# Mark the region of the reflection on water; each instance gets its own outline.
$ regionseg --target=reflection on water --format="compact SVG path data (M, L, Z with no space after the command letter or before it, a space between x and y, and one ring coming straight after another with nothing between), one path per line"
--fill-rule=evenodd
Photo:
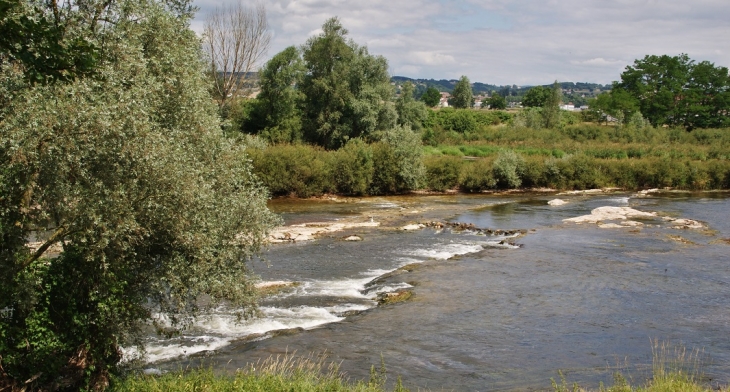
M428 228L414 233L377 229L357 229L363 242L347 242L328 237L311 243L275 246L265 255L269 263L255 262L252 268L265 280L288 280L302 283L293 290L263 302L264 318L242 326L228 323L225 312L193 330L184 345L218 349L204 359L222 369L236 369L261 358L293 351L304 353L325 351L354 379L367 378L370 365L379 363L382 355L392 376L401 375L407 387L466 390L545 389L560 368L570 380L595 388L618 368L641 380L651 362L651 338L705 350L705 375L723 383L730 382L730 267L729 246L717 239L730 238L730 199L722 195L664 195L641 198L620 194L593 196L560 196L569 203L555 208L546 204L556 196L467 196L378 199L347 203L278 202L273 208L286 212L288 221L337 219L348 214L360 214L376 202L383 210L422 209L423 219L441 218L493 229L527 229L529 234L512 240L523 246L517 250L495 247L500 238ZM676 230L659 218L644 220L639 228L601 229L594 225L565 224L561 220L585 214L600 206L626 206L660 215L696 219L706 223L710 230ZM409 302L377 308L373 299L377 293L412 286L415 297ZM194 356L152 366L175 368L201 359ZM428 205L474 207L454 216L448 208L428 210ZM271 329L300 328L307 330L268 338ZM419 266L383 279L376 278L413 262ZM159 353L173 353L177 344L158 343ZM268 334L253 340L245 338L254 332Z

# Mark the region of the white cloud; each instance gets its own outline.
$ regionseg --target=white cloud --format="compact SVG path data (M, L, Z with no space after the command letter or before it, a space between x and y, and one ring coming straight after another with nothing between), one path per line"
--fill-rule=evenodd
M613 67L617 65L625 65L629 62L622 60L608 60L601 57L597 57L599 58L594 58L586 60L572 60L570 64L579 65L583 65L604 67L607 66Z
M354 41L360 44L367 44L371 53L387 57L393 74L414 77L437 78L456 78L465 74L473 81L498 84L546 84L556 80L608 83L619 78L622 67L648 54L687 54L696 61L709 60L717 65L730 66L730 52L717 44L730 35L730 25L726 20L730 12L730 3L726 0L612 0L464 0L460 2L435 0L371 0L366 2L341 0L268 0L266 4L273 36L270 56L290 45L302 45L329 17L338 16ZM198 31L202 30L201 20L216 6L232 0L199 0L195 3L201 10L193 26Z
M434 51L415 51L409 53L409 60L414 61L418 63L422 63L426 65L449 65L457 63L453 56L444 54Z

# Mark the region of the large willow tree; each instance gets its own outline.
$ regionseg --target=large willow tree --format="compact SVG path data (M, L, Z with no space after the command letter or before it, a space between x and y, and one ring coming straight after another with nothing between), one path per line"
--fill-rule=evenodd
M199 40L189 28L190 8L186 3L145 0L47 2L1 0L0 29L0 136L0 387L53 390L71 388L103 388L121 357L120 346L139 343L139 327L157 312L165 313L181 325L197 312L200 297L212 299L211 304L225 299L247 316L255 310L254 292L244 263L258 251L267 232L277 221L266 207L267 194L252 175L242 147L222 137L215 104L207 91ZM61 248L56 258L52 249Z

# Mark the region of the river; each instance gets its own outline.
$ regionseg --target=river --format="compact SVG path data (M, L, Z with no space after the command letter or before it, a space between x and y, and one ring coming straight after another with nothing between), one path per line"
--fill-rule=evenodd
M231 371L272 355L326 353L352 380L367 379L371 365L379 366L382 355L391 381L400 375L407 388L492 391L548 389L560 369L570 381L592 388L609 381L617 370L639 384L651 371L653 340L699 352L704 380L727 385L730 380L730 198L727 193L694 193L666 192L652 194L611 193L562 195L546 194L427 196L302 201L276 200L269 206L291 224L314 221L335 222L356 219L385 220L378 228L361 227L327 235L313 241L272 245L250 268L265 281L292 281L298 285L261 302L262 318L240 323L223 307L200 320L183 336L169 341L149 337L149 368L167 370L203 363ZM594 223L578 224L562 220L584 215L599 207L628 207L657 216L634 218L635 226L604 228ZM408 231L397 229L409 223L459 222L505 234L468 229L429 227ZM406 289L415 294L409 301L379 306L374 300L378 294ZM702 228L679 228L678 217L702 222ZM560 206L547 205L555 197L568 202ZM362 241L343 241L349 235L361 236Z

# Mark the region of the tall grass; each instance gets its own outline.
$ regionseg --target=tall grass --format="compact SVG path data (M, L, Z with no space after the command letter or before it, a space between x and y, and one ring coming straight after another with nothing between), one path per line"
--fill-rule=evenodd
M340 371L337 364L328 362L326 356L298 357L294 355L271 357L264 361L251 365L231 375L216 374L211 368L167 373L160 375L134 375L113 381L111 387L111 392L232 392L236 391L267 392L285 391L290 392L314 392L319 391L338 392L343 391L366 392L377 392L386 391L387 374L383 363L379 369L371 368L371 378L367 381L350 382ZM390 390L397 392L407 392L398 378Z
M634 386L620 373L614 374L613 386L606 386L601 384L598 390L602 392L707 392L728 391L728 386L714 386L703 383L702 362L702 351L697 349L688 351L684 346L675 346L656 340L652 342L653 361L652 366L652 376L642 384ZM586 391L576 383L568 384L563 374L559 371L560 383L551 378L553 389L557 392L571 392Z

